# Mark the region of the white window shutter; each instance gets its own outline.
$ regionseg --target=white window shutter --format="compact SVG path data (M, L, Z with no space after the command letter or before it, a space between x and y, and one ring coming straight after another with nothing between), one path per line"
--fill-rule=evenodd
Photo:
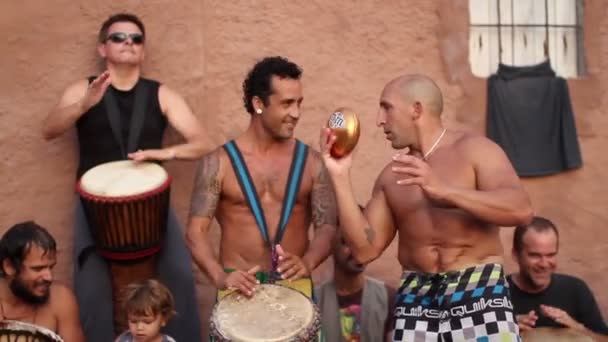
M549 35L550 57L553 67L558 75L565 77L574 77L578 76L577 60L578 48L578 40L576 28L566 28L559 27L550 29ZM577 26L577 5L576 0L552 0L548 2L549 25L566 25Z
M577 29L578 17L577 8L579 0L469 0L470 31L469 36L469 61L473 75L480 77L487 77L496 71L499 63L518 66L533 65L550 58L553 69L562 77L575 77L579 75L578 65L580 37ZM569 27L545 27L548 25L571 26Z

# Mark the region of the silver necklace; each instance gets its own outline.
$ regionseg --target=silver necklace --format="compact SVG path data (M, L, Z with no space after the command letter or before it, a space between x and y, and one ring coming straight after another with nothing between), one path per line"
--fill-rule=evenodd
M432 153L439 143L443 137L446 132L447 129L445 127L442 132L439 136L435 141L429 150L424 154L423 159L424 160L426 160L428 156Z

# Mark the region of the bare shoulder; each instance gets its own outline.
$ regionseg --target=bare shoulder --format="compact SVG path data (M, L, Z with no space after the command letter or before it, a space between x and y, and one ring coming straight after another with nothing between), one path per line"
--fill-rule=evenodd
M313 183L313 191L324 188L333 192L328 172L322 159L321 153L309 146L308 150L308 154L305 166L305 174L312 179Z
M215 177L222 176L225 170L225 166L229 161L228 155L224 149L222 145L209 152L205 154L199 159L196 174L199 178L202 174Z
M223 178L225 167L221 167L225 164L226 154L221 146L202 156L197 165L194 183L191 198L190 216L194 216L210 218L214 216L223 188Z
M490 158L497 154L504 155L503 149L490 139L483 135L471 132L457 131L455 140L454 141L454 147L464 156L473 161L478 161L481 159Z
M323 162L321 153L311 146L312 145L304 144L307 148L307 154L306 158L304 162L304 177L313 179L313 183L319 180L323 180L327 173L325 166ZM293 145L290 151L294 151L297 140L293 139ZM293 155L285 153L285 156L289 158L293 158ZM286 171L289 172L288 168Z
M309 169L312 170L313 183L311 196L312 221L315 228L326 226L335 229L337 222L337 209L335 199L335 195L328 172L321 158L321 153L309 147L309 159L311 166Z
M199 160L218 159L222 161L222 162L230 160L229 159L228 155L226 152L224 148L224 144L221 145L216 147L203 155Z
M76 306L76 299L73 290L64 284L54 281L50 289L50 301L53 311L60 311L66 309L66 306Z
M375 192L384 190L389 184L395 184L396 180L395 174L392 170L393 163L389 161L385 166L380 172L374 184L373 190L374 194Z
M187 106L185 100L179 93L168 86L164 84L160 84L158 91L158 99L162 110L165 114L171 109L175 107L183 106Z
M475 171L479 189L491 189L502 186L505 186L521 188L521 184L514 168L508 157L501 147L487 137L476 134L462 133L461 137L454 142L455 147L459 152L462 157L469 161Z
M308 161L313 171L313 174L316 175L325 170L325 167L322 158L321 153L313 148L309 146L308 151Z
M159 98L159 100L169 100L177 98L177 97L181 97L178 93L171 88L165 84L160 84L158 92Z
M56 281L55 280L51 286L51 296L55 299L59 300L67 298L74 298L74 293L72 289L66 285L60 282Z
M68 287L63 284L54 281L51 287L50 309L56 321L56 332L66 341L81 342L85 340L79 318L79 309L77 301L73 291Z
M323 164L322 159L321 153L312 147L310 146L308 146L309 156L315 163L318 163Z

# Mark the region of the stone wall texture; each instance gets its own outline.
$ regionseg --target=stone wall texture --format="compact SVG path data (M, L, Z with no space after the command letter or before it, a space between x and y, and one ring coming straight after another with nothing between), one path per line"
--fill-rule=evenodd
M43 141L41 123L66 86L76 80L99 72L100 64L95 51L96 33L102 21L111 14L121 11L134 12L142 18L148 31L147 54L143 75L161 80L182 94L206 128L213 144L218 145L245 130L249 118L241 103L241 82L255 61L267 55L285 55L304 68L304 113L297 130L297 137L315 146L320 126L335 107L346 105L356 108L362 120L362 132L353 173L356 195L361 202L366 202L375 177L393 153L382 132L374 126L379 94L386 82L399 74L413 72L427 74L438 82L445 96L444 121L448 127L483 132L485 123L486 81L472 76L468 63L468 0L420 0L306 1L254 0L232 1L206 0L112 0L106 1L62 0L46 1L25 0L0 2L0 182L0 234L17 221L32 219L49 228L59 241L59 260L56 270L56 279L71 283L72 216L77 149L74 129L52 142ZM607 209L608 183L602 167L607 167L608 117L602 109L607 106L608 70L608 3L601 0L585 0L584 39L587 74L569 82L584 162L582 169L553 176L523 180L538 213L554 220L561 229L562 238L558 270L585 278L594 291L604 316L608 316L608 264L604 259L608 254ZM194 162L171 162L166 166L175 179L172 200L182 222L186 222L193 177ZM393 244L383 256L368 267L370 274L396 285L400 272ZM213 301L208 282L196 269L199 299L206 319ZM315 274L315 279L324 279L332 273L327 261ZM505 251L510 252L511 227L503 230ZM170 131L165 138L169 144L180 138ZM514 265L507 252L507 270L514 271Z

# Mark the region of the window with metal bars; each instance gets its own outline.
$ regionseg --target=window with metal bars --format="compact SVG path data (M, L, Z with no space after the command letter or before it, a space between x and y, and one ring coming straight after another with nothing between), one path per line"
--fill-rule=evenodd
M583 14L583 0L469 0L470 29L469 34L469 62L474 75L480 77L488 77L496 71L499 63L516 66L534 65L549 59L554 70L562 77L578 77L585 73L582 18Z

